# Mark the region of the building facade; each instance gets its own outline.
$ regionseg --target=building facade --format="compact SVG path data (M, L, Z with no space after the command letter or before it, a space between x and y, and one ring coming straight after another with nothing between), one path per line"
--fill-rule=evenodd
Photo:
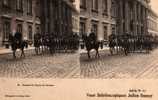
M117 34L125 34L125 33L138 35L139 34L147 34L148 32L148 27L147 23L148 15L149 12L148 12L150 0L116 0L117 4L118 4L117 8L117 12L118 12L116 20L117 22Z
M73 33L73 32L81 34L88 34L94 32L97 36L98 40L102 41L103 40L108 40L108 36L113 33L116 34L123 34L127 33L132 34L143 34L152 33L157 31L157 15L151 10L149 6L150 0L0 0L0 47L4 46L7 44L9 33L22 32L24 39L31 40L33 39L33 34L38 32L45 33L53 33L64 36Z
M79 0L74 0L73 5L75 7L76 11L73 11L72 16L72 22L73 32L78 34L79 36L79 28L80 18L79 13L80 15L80 5Z
M74 0L40 0L41 4L41 21L42 33L45 34L45 33L54 34L61 36L66 36L73 33L73 18L74 16L74 20L75 22L75 17L74 15L73 17L73 12L77 11L76 10L73 4L74 2Z
M106 40L108 39L108 35L112 33L116 33L116 19L115 21L116 13L116 4L115 0L80 0L80 34L88 34L92 32L94 32L97 36L98 40L103 41L101 40Z
M148 18L148 33L153 35L154 36L158 36L158 15L151 9L149 9Z
M97 33L96 34L99 40L107 40L109 35L113 33L116 34L136 34L134 35L143 34L147 34L148 32L148 15L151 11L149 6L150 0L80 0L80 34L88 34L91 32Z
M17 32L21 32L23 36L24 39L32 41L33 39L33 34L37 32L40 32L40 23L39 14L41 13L37 12L40 8L39 0L0 0L0 47L2 47L8 44L9 33L15 34L13 33Z

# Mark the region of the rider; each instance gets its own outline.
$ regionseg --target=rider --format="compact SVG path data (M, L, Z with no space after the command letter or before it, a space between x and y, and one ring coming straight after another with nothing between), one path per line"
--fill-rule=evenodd
M41 34L40 33L36 33L35 35L34 33L34 44L35 48L37 45L38 47L41 40Z
M15 38L17 43L20 44L22 40L22 33L18 32L16 32L14 36L14 38Z
M93 31L92 34L91 32L89 36L94 42L96 39L96 35Z
M97 41L97 37L95 33L93 31L91 34L90 32L89 38L91 43L93 44Z

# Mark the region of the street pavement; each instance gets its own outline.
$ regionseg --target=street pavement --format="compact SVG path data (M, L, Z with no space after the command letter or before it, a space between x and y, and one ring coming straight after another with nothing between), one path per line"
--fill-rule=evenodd
M83 79L127 79L131 78L138 79L154 79L158 78L158 49L156 49L149 54L143 53L132 53L127 56L123 55L124 54L115 55L111 56L108 49L106 48L107 49L100 50L100 58L96 58L94 57L95 53L94 51L91 52L92 58L88 59L86 52L86 51L71 53L57 53L52 55L48 54L40 55L35 55L35 54L34 50L29 50L25 51L26 53L26 57L24 58L20 58L20 52L17 53L18 58L15 61L12 57L12 54L9 53L0 55L0 77L7 78L56 78L68 78L72 79L76 78Z
M143 53L132 53L127 56L123 55L124 54L119 55L115 55L111 56L108 50L100 52L101 57L98 59L97 60L94 56L95 53L93 52L90 54L94 57L92 59L88 59L86 54L84 53L81 54L80 58L80 62L81 74L80 74L82 78L104 79L132 79L153 79L158 78L158 49L155 49L154 51L149 54Z
M78 73L80 69L79 64L79 54L77 53L61 53L59 54L57 53L53 55L48 54L40 55L35 55L35 54L34 50L29 50L24 52L26 52L26 57L24 58L20 58L20 52L17 53L18 58L15 60L12 59L12 54L8 54L0 55L0 77L9 78L77 78L80 73ZM75 72L75 76L74 74Z

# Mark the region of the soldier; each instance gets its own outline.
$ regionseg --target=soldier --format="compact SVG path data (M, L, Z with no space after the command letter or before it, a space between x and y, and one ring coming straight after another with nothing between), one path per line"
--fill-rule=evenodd
M14 38L15 38L18 45L20 45L20 44L22 41L22 33L18 32L16 32L14 36Z
M96 35L93 31L92 34L91 32L89 36L92 40L90 41L96 41L97 39Z

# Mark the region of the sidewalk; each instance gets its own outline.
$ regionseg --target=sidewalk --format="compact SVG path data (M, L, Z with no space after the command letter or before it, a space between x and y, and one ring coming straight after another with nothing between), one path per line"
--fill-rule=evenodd
M12 52L11 48L8 49L0 47L0 55L12 53ZM26 49L23 50L33 50L35 48L33 47L29 47ZM17 51L20 51L18 48Z

